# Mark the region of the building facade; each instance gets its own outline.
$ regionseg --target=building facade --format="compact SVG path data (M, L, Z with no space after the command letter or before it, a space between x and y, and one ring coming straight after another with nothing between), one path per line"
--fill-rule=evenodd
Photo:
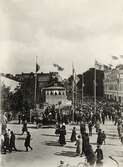
M59 87L56 83L54 86L48 87L43 89L44 97L45 97L44 104L46 104L48 106L55 106L56 109L59 108L65 109L67 107L71 107L72 103L72 101L67 99L66 90L64 87L60 86Z
M23 92L23 101L27 103L32 106L33 106L34 102L35 83L35 73L31 73L33 72L29 73L25 73L17 74L15 75L16 79L18 79L19 80L21 84L21 88ZM59 81L60 76L59 76L58 72L51 72L49 73L37 73L37 80L36 97L36 102L37 104L41 104L43 103L45 99L44 100L44 95L42 93L42 89L46 87L48 87Z
M84 82L84 86L83 88L84 96L89 96L93 97L94 95L94 77L95 69L93 68L91 68L83 74L84 76L84 80L83 78ZM96 96L99 97L103 97L104 95L104 87L103 83L104 77L104 71L100 70L96 70Z
M66 91L64 87L52 86L53 87L48 87L43 89L43 90L45 94L45 103L47 103L49 105L56 105L60 103L62 104L67 100Z
M115 67L117 68L107 71L104 72L104 92L105 96L107 99L116 101L120 103L123 103L123 68L119 67Z

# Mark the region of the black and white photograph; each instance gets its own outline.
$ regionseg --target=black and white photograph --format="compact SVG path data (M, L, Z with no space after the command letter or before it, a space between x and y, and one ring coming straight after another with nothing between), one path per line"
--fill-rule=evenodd
M0 0L0 147L1 151L0 156L0 166L3 167L123 167L123 1L121 0Z

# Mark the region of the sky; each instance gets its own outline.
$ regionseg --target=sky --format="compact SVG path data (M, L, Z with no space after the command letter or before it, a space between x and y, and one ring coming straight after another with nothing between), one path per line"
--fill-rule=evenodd
M95 59L102 64L113 64L122 63L123 59L116 60L112 60L111 56L118 56L123 55L123 0L0 0L0 68L0 72L8 73L35 72L35 57L38 56L38 63L40 66L40 72L47 72L56 71L56 68L52 66L54 63L59 65L64 68L64 71L59 73L64 77L67 77L72 74L72 64L73 64L77 74L83 73L91 67L95 67L94 66Z

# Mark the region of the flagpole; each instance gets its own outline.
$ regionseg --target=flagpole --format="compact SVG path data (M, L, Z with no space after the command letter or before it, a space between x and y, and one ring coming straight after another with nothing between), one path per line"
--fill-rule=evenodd
M74 82L74 68L72 63L72 68L73 72L72 70L73 74L72 87L72 101L73 107L72 120L74 123L74 114L75 106L75 102L74 91L75 87Z
M77 103L78 98L77 97L78 95L77 90L78 92L77 86L77 82L76 84L76 90L75 94L76 92L76 97L75 106L77 106L78 102Z
M96 65L95 65L95 68L94 68L94 112L96 113ZM95 62L96 62L96 59ZM95 64L96 64L96 63Z
M77 79L76 81L77 76L75 72L75 80L74 78L75 86L75 107L77 104L77 90L78 92L77 85Z
M82 104L81 104L83 107L83 92L84 94L83 89L83 82L84 84L83 80L84 82L83 73L82 75Z
M37 95L37 70L35 68L35 83L34 96L34 108L36 112L36 107ZM36 66L37 64L37 55L36 57Z

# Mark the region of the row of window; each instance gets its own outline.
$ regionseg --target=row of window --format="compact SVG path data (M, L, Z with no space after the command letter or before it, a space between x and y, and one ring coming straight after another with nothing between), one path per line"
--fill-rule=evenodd
M118 84L120 85L116 84L106 84L104 86L106 91L107 90L116 90L123 91L123 84Z
M65 92L56 92L50 91L52 92L46 92L46 95L65 95Z

